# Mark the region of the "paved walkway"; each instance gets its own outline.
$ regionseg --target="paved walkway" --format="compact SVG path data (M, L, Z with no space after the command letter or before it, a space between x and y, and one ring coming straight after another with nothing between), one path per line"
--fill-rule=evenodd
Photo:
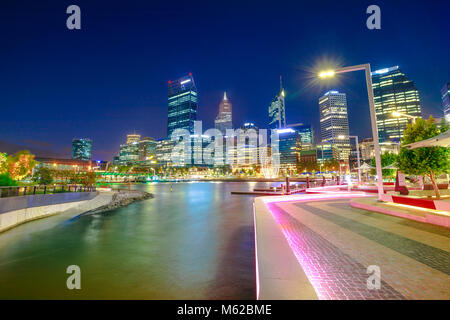
M450 299L450 233L449 229L367 211L350 207L348 200L331 200L316 202L302 202L268 203L269 207L305 273L315 289L319 299ZM377 290L368 290L367 285L367 268L370 264L378 266L381 271L381 288Z

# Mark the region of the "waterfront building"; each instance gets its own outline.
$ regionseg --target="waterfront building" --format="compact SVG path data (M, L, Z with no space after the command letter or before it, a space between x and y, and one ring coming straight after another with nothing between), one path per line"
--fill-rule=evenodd
M280 75L280 90L279 92L272 101L268 109L269 117L269 129L280 129L286 127L285 104L285 92L282 86L281 77Z
M360 154L361 160L365 161L366 162L371 161L375 156L374 146L373 139L371 138L367 138L359 142ZM398 154L400 150L400 143L398 142L390 141L386 141L384 142L380 142L380 153L382 154L387 153L391 153Z
M302 150L306 150L313 149L315 144L315 136L313 128L309 125L302 125L297 127L296 127L301 139L301 144Z
M315 148L308 149L304 150L303 147L300 152L300 161L304 163L317 163L317 149Z
M239 134L235 137L232 138L234 145L227 151L229 152L228 156L233 157L230 164L232 165L233 169L255 169L258 164L259 159L258 154L259 150L258 148L259 138L258 140L259 128L252 122L245 122L239 129Z
M136 133L132 134L127 134L127 142L125 143L129 144L135 142L139 142L141 137L139 134L135 134Z
M136 163L139 159L139 142L135 141L129 143L120 145L119 158L119 165L126 165L130 166Z
M154 138L150 137L143 137L138 143L139 160L142 161L150 160L155 158L156 156L156 151L157 143Z
M92 170L96 166L96 162L91 160L64 159L51 158L39 157L34 158L38 162L35 168L40 168L42 167L60 171L61 170L71 170L79 172L84 172Z
M339 153L338 158L339 160L348 161L348 157L350 153L349 127L348 122L347 102L345 93L340 93L335 90L326 92L319 100L320 116L321 140L323 144L331 144L338 148Z
M76 138L72 140L72 159L77 160L82 160L87 161L92 159L92 140L88 139L76 139Z
M157 141L156 152L156 157L158 165L163 166L171 166L172 164L172 151L176 144L176 142L171 140L167 138L163 139L161 139Z
M96 166L92 167L94 170L99 171L105 171L110 167L110 163L109 161L97 160L98 161L94 161L95 165Z
M441 91L442 104L443 108L444 116L446 121L450 123L450 82L445 84Z
M330 143L322 143L317 145L316 152L317 161L320 163L326 162L324 161L328 160L333 159L339 160L339 153L338 148L337 146Z
M377 70L372 73L372 78L374 98L379 138L379 142L390 141L394 141L399 142L403 136L403 133L411 119L407 117L394 117L392 112L396 112L416 117L422 117L419 93L413 81L408 78L397 65L393 67Z
M223 135L225 135L227 129L232 129L232 105L228 98L227 99L226 91L222 100L220 104L219 105L219 111L217 116L215 120L215 128L222 132Z
M179 129L186 129L193 134L194 132L194 121L197 120L198 102L198 95L193 76L192 76L191 72L188 76L180 78L180 79L168 82L168 114L167 133L167 137L170 138L174 130Z
M293 174L296 170L299 162L301 146L301 137L298 132L298 131L292 128L277 129L278 137L278 141L272 139L272 144L278 143L278 151L279 157L280 171L285 174Z

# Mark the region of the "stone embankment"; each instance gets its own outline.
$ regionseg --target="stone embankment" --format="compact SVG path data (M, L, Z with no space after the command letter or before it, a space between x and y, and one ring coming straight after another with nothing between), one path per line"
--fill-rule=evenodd
M125 191L121 190L113 193L111 201L107 204L89 211L85 212L85 214L89 214L105 212L111 210L125 206L133 202L139 201L151 198L153 198L152 194L142 191L132 190L134 191Z

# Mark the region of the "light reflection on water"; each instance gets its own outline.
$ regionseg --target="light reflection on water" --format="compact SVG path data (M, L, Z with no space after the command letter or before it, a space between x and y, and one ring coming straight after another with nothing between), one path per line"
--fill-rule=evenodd
M144 299L255 299L255 277L253 231L252 196L230 195L231 190L249 190L256 187L269 187L271 183L219 183L201 182L197 183L156 183L137 185L131 187L154 193L155 198L139 202L102 214L86 215L70 220L74 216L59 215L25 224L0 235L0 298L29 298ZM80 265L82 276L82 290L66 290L66 267L73 264Z

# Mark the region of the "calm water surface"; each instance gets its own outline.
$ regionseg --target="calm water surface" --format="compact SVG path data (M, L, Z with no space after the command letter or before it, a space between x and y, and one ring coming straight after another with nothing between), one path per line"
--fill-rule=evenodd
M136 185L132 187L153 193L156 197L105 213L73 218L73 213L67 213L31 222L0 234L0 298L62 299L73 298L98 299L255 299L254 235L253 230L252 196L230 195L231 190L249 190L255 187L269 186L269 183L221 183L201 182L197 183L161 183ZM70 265L78 265L81 269L81 290L67 290L66 285L66 268Z

